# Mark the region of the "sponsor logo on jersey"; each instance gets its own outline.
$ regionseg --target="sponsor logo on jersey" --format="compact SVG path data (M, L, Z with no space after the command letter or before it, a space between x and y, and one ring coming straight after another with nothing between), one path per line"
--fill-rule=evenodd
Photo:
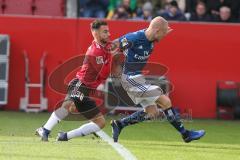
M104 61L102 56L97 56L96 59L96 63L99 64L104 64Z
M134 57L135 58L139 60L145 60L149 58L149 56L150 56L148 51L144 51L144 55L141 55L135 54Z

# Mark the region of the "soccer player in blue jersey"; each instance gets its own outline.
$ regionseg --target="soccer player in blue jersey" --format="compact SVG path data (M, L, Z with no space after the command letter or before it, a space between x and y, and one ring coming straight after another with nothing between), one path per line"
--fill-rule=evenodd
M205 132L204 130L192 131L185 129L183 124L173 108L170 98L166 95L164 95L162 90L159 86L147 84L142 72L143 67L145 66L149 57L152 52L155 42L159 42L163 38L172 31L167 22L164 18L160 17L155 17L150 23L149 28L126 34L119 38L115 43L121 48L122 48L126 57L124 64L123 71L121 78L121 82L123 87L135 104L140 104L145 110L135 112L135 113L119 120L111 120L112 131L114 142L117 142L121 131L124 127L141 122L147 119L156 117L158 114L158 106L162 109L167 119L171 124L182 136L183 140L187 143L193 140L197 140L204 136Z

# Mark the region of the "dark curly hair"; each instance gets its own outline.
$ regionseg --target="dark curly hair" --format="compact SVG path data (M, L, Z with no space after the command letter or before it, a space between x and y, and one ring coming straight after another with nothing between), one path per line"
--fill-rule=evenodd
M102 20L97 20L99 19L95 20L92 22L90 26L91 26L91 30L97 30L102 26L106 26L107 24L107 22Z

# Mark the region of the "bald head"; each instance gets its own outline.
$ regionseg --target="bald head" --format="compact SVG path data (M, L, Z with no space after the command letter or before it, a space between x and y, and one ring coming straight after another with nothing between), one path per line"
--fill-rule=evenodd
M157 16L159 17L155 17L150 23L149 26L146 31L146 35L149 40L152 41L159 41L168 33L170 28L169 29L168 23L163 17Z
M159 29L167 25L168 23L163 17L157 16L159 17L156 17L153 19L152 20L150 23L149 28L155 29Z

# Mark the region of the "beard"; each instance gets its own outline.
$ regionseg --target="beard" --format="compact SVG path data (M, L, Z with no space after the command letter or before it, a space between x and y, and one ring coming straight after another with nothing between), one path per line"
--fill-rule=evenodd
M107 39L102 39L99 41L103 44L107 44L109 40Z

